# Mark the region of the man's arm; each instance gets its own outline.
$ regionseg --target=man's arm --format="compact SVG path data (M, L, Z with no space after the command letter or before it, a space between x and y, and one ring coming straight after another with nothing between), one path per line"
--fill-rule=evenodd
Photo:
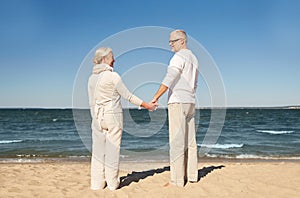
M158 90L154 96L152 101L150 102L155 103L156 103L160 97L164 94L173 83L180 75L181 74L183 65L182 58L179 56L175 54L171 60L169 65L167 73L160 86Z
M150 102L154 103L157 103L158 99L168 90L168 87L162 84L161 84L157 92L154 96L152 101Z

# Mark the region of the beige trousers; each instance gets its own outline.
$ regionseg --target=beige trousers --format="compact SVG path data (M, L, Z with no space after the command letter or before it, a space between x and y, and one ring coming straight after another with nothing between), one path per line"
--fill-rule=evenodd
M184 180L186 179L189 181L193 182L198 180L197 148L196 139L195 122L194 118L195 112L195 104L185 103L173 103L168 105L169 127L169 134L170 156L170 165L171 179L170 183L174 185L180 186L184 186Z
M104 119L100 122L95 119L92 124L92 148L91 171L91 189L95 190L104 188L106 184L110 190L114 190L118 188L120 182L118 177L119 171L119 160L121 139L122 135L123 123L123 117L122 113L117 113L113 114L104 114ZM100 128L99 123L101 126L102 130Z

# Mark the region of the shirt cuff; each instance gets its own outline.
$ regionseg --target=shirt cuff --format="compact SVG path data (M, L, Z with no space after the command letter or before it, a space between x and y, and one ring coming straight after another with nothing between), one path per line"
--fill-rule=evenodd
M133 94L129 100L129 102L130 102L135 105L137 106L141 106L141 105L143 101L144 100L142 100L136 96L134 95Z

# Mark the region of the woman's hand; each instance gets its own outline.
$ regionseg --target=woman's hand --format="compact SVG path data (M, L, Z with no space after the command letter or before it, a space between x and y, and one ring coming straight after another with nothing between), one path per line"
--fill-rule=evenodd
M157 109L158 105L158 103L157 102L153 103L152 102L150 103L143 102L141 105L143 107L149 110L150 111L155 111Z

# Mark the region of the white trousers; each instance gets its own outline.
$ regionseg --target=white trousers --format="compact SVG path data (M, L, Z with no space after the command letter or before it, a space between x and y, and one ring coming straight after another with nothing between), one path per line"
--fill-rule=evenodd
M119 160L121 139L122 135L123 123L123 117L122 113L116 113L114 114L105 114L103 119L100 124L99 121L95 119L92 124L92 148L91 171L91 189L95 190L99 189L103 189L107 182L107 186L110 190L114 190L118 188L120 183L118 175L119 175ZM103 129L101 131L100 128L99 123Z
M184 180L186 179L189 181L193 182L198 180L198 172L197 151L196 136L194 114L195 116L195 104L185 103L173 103L168 105L169 127L169 134L170 156L170 165L171 179L170 183L174 185L180 186L184 186Z

